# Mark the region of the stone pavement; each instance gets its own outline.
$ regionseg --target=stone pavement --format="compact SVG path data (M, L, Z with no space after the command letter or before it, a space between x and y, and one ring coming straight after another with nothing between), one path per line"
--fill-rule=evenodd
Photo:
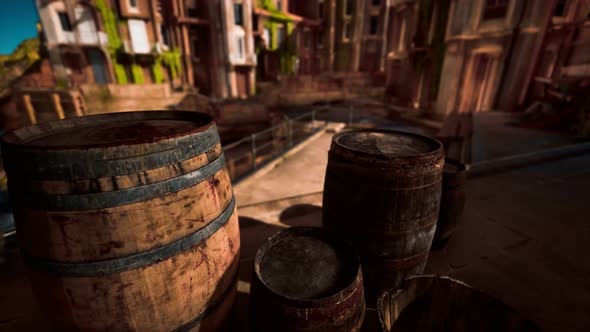
M462 138L465 143L465 151L462 160L468 163L474 163L491 160L503 157L539 151L575 143L574 139L563 133L513 126L518 119L519 114L502 112L483 112L481 113L469 113L451 114L443 121L436 135L442 139ZM460 149L450 143L452 158L459 159Z

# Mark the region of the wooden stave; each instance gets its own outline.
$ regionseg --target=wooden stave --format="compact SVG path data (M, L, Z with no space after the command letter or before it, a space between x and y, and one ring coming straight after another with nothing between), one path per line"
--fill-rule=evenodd
M356 273L350 283L335 294L326 297L315 299L297 299L274 292L262 279L260 268L260 264L266 252L276 240L290 232L323 236L330 236L320 228L306 227L293 227L271 236L258 250L256 254L250 294L251 324L255 331L359 331L363 323L365 307L363 281L363 275L359 259L354 255L350 258L356 266Z
M162 331L187 331L207 322L208 317L207 306L222 301L227 314L227 307L231 305L237 284L240 239L237 214L234 210L230 219L219 231L214 233L205 241L175 256L140 268L92 277L64 277L38 269L33 269L33 287L43 309L50 315L59 331L67 331L80 329L102 331L113 330ZM145 317L139 321L142 325L133 327L127 324L131 316L127 312L131 307ZM189 287L184 283L174 281L179 266L185 268L186 279L191 280L190 284L198 287ZM221 285L198 296L194 292L201 291L202 285L208 285L210 281L219 281ZM133 303L122 303L122 293L143 295ZM86 308L69 308L74 311L62 312L60 308L68 308L70 302L87 304ZM114 294L108 298L109 291L103 294L86 294L85 291L92 290L114 290ZM198 253L204 250L215 253L207 256L213 260L198 259ZM75 324L66 318L75 314L79 317ZM148 296L159 290L159 294L151 303ZM106 297L110 303L96 303ZM184 307L178 304L182 301L190 301ZM98 320L94 313L105 313ZM150 303L154 308L140 308ZM165 315L166 320L155 319L159 316ZM214 273L209 271L209 267L215 268ZM198 262L197 266L192 266L192 262ZM171 277L157 277L166 274ZM142 284L133 282L143 280ZM225 242L218 240L225 237ZM218 315L226 317L223 313Z
M363 267L366 293L368 302L373 304L379 289L395 287L408 275L422 272L426 263L431 243L435 233L440 203L442 176L442 169L444 165L444 155L441 144L433 139L437 148L433 151L413 156L393 156L377 155L351 150L337 143L334 136L329 154L324 188L322 225L338 234L358 249ZM407 194L407 189L430 190L426 196L432 199L423 205L414 206L413 215L396 220L397 213L386 210L387 202L400 200L400 193L403 201L410 202L417 196L425 196L418 193ZM424 239L416 245L402 248L391 245L392 239L408 238L417 234ZM355 186L355 197L368 197L364 200L351 198L349 194L351 185ZM359 220L363 220L362 228L356 227ZM404 210L406 205L398 203L399 208ZM396 276L388 276L394 272L400 273Z

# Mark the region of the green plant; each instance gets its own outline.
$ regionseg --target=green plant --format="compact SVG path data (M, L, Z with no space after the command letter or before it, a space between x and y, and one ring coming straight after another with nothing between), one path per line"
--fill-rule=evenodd
M122 84L127 84L128 81L124 66L118 63L118 54L122 51L123 44L119 35L118 28L119 22L116 17L114 12L106 5L105 0L97 0L96 5L102 17L104 28L108 38L108 45L107 49L112 62L117 83Z
M112 60L116 81L120 84L127 84L128 80L124 65L117 63L114 59Z
M270 14L264 25L270 32L270 42L268 46L268 50L273 51L278 51L280 59L280 70L282 74L289 75L294 74L294 65L297 59L295 47L293 31L295 27L293 19L289 16L276 8L272 1L268 0L258 0L258 5L269 12ZM282 25L286 27L285 43L281 46L278 42L277 31Z
M164 80L163 72L162 68L161 63L162 62L161 57L156 57L156 58L152 67L152 71L155 83L162 83Z
M176 79L181 71L182 71L181 58L180 50L177 47L172 50L166 51L161 55L161 59L164 64L170 69L171 73L172 79Z
M145 82L144 81L143 71L140 65L134 63L132 64L131 65L131 71L133 79L133 82L137 84L141 84Z

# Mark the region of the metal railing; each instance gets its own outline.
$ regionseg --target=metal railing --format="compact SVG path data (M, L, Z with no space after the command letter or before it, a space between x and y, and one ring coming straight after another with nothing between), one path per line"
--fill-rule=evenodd
M327 123L327 121L318 121L315 114L322 109L316 109L312 111L286 120L265 130L254 133L237 141L227 145L223 148L231 180L239 179L255 170L279 155L322 129Z

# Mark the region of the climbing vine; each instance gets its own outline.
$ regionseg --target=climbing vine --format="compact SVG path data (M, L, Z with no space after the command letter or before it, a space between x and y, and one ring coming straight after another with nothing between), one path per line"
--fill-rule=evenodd
M169 68L172 76L172 79L176 79L182 70L181 59L181 54L179 48L175 48L172 50L166 51L162 53L161 57L161 61Z
M279 52L280 68L281 73L287 75L294 74L297 57L293 40L294 37L293 32L295 24L292 18L283 12L277 9L273 2L270 0L258 0L258 6L264 9L270 13L269 19L264 23L264 27L270 31L270 44L267 50ZM282 25L286 26L285 45L279 45L277 29Z
M135 63L131 64L131 71L133 78L134 83L139 84L140 84L144 83L144 79L142 67L139 65Z
M121 51L123 45L117 29L118 21L113 11L106 5L105 0L97 0L96 5L101 14L104 25L104 29L108 38L108 51L113 65L116 81L120 84L124 84L128 83L127 77L124 66L118 63L117 58L118 55Z
M161 64L162 60L160 56L156 57L156 58L152 67L152 71L155 83L161 83L164 81L163 70Z

